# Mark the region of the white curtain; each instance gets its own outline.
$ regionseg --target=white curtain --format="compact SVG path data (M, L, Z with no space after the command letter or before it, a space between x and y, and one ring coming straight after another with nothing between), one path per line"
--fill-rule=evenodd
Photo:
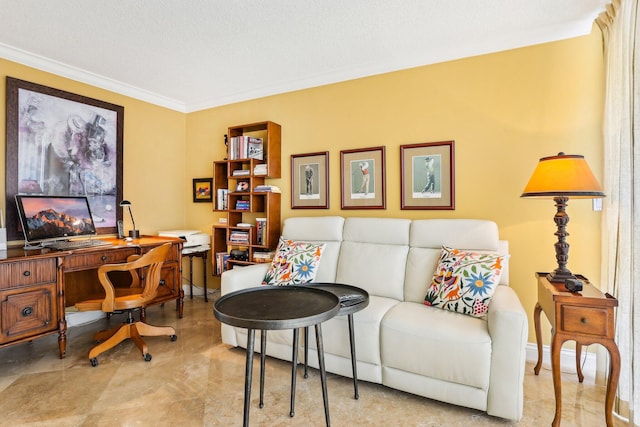
M603 34L605 51L606 87L604 121L604 190L607 197L603 200L602 233L602 288L615 296L619 303L616 313L616 339L621 355L621 373L614 410L634 425L640 425L640 403L640 148L637 143L640 139L640 44L638 14L638 0L614 0L604 13L596 20Z

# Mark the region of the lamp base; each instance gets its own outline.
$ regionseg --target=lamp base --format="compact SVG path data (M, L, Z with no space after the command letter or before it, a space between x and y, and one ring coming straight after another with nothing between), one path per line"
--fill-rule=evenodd
M140 237L139 230L130 230L129 233L129 237L134 238L138 238Z
M547 280L550 282L562 283L564 284L566 279L576 279L576 276L569 271L570 270L561 271L555 270L554 272L547 274Z

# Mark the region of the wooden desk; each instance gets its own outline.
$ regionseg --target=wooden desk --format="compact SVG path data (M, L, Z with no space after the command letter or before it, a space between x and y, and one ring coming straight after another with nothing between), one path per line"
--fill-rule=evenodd
M551 426L560 426L562 403L560 367L560 354L563 343L569 340L576 340L576 364L579 382L583 382L584 377L581 368L581 346L598 342L607 349L610 355L610 365L605 402L605 417L607 426L613 426L612 409L620 371L620 354L614 339L614 309L618 304L617 300L609 294L604 294L585 280L582 292L569 292L562 283L549 282L546 277L547 273L536 273L538 284L538 300L534 312L534 321L538 351L538 360L533 372L538 376L542 363L542 342L540 326L540 314L543 310L552 326L551 360L556 406L556 412Z
M172 247L162 269L162 282L157 296L151 304L156 304L176 300L176 309L181 319L183 315L183 301L184 293L181 286L181 253L183 240L178 238L145 236L130 242L115 238L101 238L113 244L108 246L62 251L48 249L26 250L21 247L11 247L5 252L0 252L0 317L0 348L52 334L58 333L60 359L66 356L66 326L65 308L92 295L103 295L104 291L97 278L97 268L103 264L123 262L132 254L144 254L152 248L171 241ZM122 286L128 286L127 282L121 282Z

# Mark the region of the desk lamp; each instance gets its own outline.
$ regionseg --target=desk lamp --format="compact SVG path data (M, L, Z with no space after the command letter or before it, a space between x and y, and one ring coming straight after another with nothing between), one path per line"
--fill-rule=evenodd
M566 266L568 261L569 243L565 241L567 236L566 227L569 221L569 217L566 212L566 208L569 198L601 198L605 196L600 185L594 176L587 163L582 155L569 155L562 152L555 156L544 157L540 159L538 164L524 190L521 197L530 197L553 198L557 209L554 220L558 230L554 233L558 239L554 245L558 267L546 277L551 282L565 282L566 279L575 280L576 278Z
M139 238L139 232L136 228L134 220L131 209L131 202L127 200L122 200L119 205L124 208L125 206L128 210L131 218L133 229L129 231L129 237L134 238Z

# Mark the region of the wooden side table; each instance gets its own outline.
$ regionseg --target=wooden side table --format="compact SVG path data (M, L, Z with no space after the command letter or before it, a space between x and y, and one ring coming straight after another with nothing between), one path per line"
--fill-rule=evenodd
M189 251L189 248L186 248L187 251L183 250L182 257L189 257L189 275L190 295L190 299L193 299L193 257L202 258L203 266L203 275L204 297L205 302L208 302L208 298L206 270L208 251L208 249L197 251Z
M556 408L552 426L556 427L560 425L562 405L560 365L560 352L564 341L572 340L576 341L576 364L579 383L584 379L580 364L582 346L597 343L602 345L608 350L610 357L610 364L605 403L605 418L607 427L613 426L612 409L620 372L620 354L614 339L614 309L618 304L617 299L600 291L583 278L584 286L582 292L569 292L562 283L548 282L546 273L536 273L538 284L538 300L534 312L534 321L538 353L538 360L533 372L538 376L542 363L542 341L540 327L540 314L543 310L552 326L551 359Z

